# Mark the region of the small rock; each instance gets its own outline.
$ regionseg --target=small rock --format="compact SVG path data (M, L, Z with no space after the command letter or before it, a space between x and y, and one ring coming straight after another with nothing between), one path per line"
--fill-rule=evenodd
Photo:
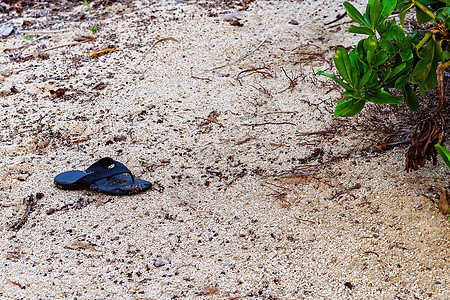
M0 36L4 38L9 36L12 32L14 29L14 25L4 25L0 27Z
M0 70L0 75L5 76L3 77L8 77L12 75L13 73L14 72L10 69L5 69L1 71Z
M50 96L52 99L59 98L63 96L64 96L65 92L66 92L64 88L60 88L56 90L51 90L49 91L50 95Z
M296 20L292 19L289 23L289 24L293 25L297 25L300 23Z
M243 26L243 25L238 18L233 18L229 21L230 25L235 26L239 26L239 27Z
M92 87L92 89L100 90L105 88L106 86L106 84L102 82L97 82L99 83L95 83Z
M354 285L350 282L345 282L344 285L346 288L353 289L354 287Z
M64 202L66 203L64 204L68 205L72 205L76 202L73 200L68 200Z
M159 267L169 264L171 264L171 261L167 259L157 259L154 261L154 265L155 267Z
M47 140L43 140L39 142L37 146L37 148L41 150L45 148L49 145L49 141Z
M161 159L161 163L168 164L170 163L170 159L166 158L162 158L164 159Z
M124 135L116 135L118 136L114 136L113 140L117 142L122 141L124 141L128 138Z
M239 13L235 12L231 12L221 16L222 20L226 22L229 22L234 19L239 19L240 15Z
M50 215L56 212L57 211L53 208L49 208L51 209L48 209L46 213L48 214L46 215Z

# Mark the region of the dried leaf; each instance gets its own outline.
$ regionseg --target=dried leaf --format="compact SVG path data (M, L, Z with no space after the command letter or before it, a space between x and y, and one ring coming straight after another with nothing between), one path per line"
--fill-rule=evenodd
M95 246L87 242L75 242L73 243L64 247L67 249L76 250L80 249L84 249L93 250Z
M107 48L105 49L104 49L93 51L89 54L89 57L96 57L100 56L109 52L111 52L119 50L120 49Z
M436 188L440 190L441 194L439 198L438 205L439 210L444 214L446 215L450 213L450 206L447 197L447 192L445 188L438 186L433 186Z
M197 292L197 295L200 296L200 295L202 296L206 296L213 295L219 293L219 289L215 287L207 287L207 288L200 290L202 291Z
M62 97L65 93L65 89L64 88L60 88L57 90L52 90L48 91L50 92L50 97L53 98L53 99Z

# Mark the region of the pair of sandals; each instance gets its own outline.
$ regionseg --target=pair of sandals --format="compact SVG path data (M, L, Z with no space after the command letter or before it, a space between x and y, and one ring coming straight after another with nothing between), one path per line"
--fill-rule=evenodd
M112 158L107 157L99 160L84 171L77 170L64 172L57 175L54 180L55 185L60 188L65 190L86 189L90 189L94 191L110 195L129 195L139 193L147 190L151 188L152 184L147 181L135 178L129 169L123 164L112 159Z

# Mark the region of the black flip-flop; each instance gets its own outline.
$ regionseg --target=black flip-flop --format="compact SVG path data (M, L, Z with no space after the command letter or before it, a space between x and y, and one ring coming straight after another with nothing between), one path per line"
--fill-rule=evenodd
M62 189L70 190L86 188L102 193L112 195L127 195L134 194L145 191L151 188L152 184L147 181L135 178L129 169L123 164L112 159L112 158L107 157L101 159L92 165L85 171L79 171L77 170L64 172L57 175L54 180L55 185Z

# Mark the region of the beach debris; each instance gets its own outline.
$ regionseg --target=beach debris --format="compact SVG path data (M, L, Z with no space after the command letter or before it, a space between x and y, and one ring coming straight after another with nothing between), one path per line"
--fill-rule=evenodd
M230 12L221 16L221 19L226 22L229 22L230 25L235 26L243 26L243 23L240 22L241 18L241 15L237 12Z
M213 295L219 293L219 289L216 287L208 287L196 292L196 295L201 296L206 296Z
M353 289L354 287L354 285L350 282L346 282L345 281L344 286L349 289Z
M107 85L103 82L97 82L99 83L95 83L92 87L92 89L97 90L101 90L105 88L106 86Z
M35 195L31 194L31 195L24 198L23 202L26 206L25 212L23 214L21 218L10 226L10 229L13 230L17 231L21 229L26 222L30 214L35 208L38 201L39 200L44 197L44 193L38 193Z
M213 68L205 71L214 71L237 63L241 61L247 57L252 54L256 51L266 42L270 35L267 35L255 48L249 51L245 54L237 59L229 63L216 67Z
M152 44L152 45L144 54L140 60L136 63L134 67L136 68L142 61L149 52L159 43L166 41L172 41L179 42L178 40L172 37L166 37L168 38L163 38L158 40Z
M222 174L222 172L220 170L211 168L205 168L205 171L212 174L220 177Z
M63 96L64 96L65 92L66 92L64 88L60 88L56 90L51 90L49 91L50 95L51 98L54 99L59 98Z
M116 142L124 141L128 138L124 135L117 135L113 137L113 140Z
M8 37L14 30L14 25L2 25L0 28L0 36L4 38Z
M113 52L118 50L120 49L112 48L104 48L106 49L97 50L90 52L89 57L93 57L95 58L110 52Z
M10 69L5 69L0 71L0 75L2 75L4 77L8 77L12 75L13 73L14 72Z
M25 83L26 84L34 83L36 81L37 77L35 75L31 74L30 76L29 74L26 78Z
M445 188L438 186L432 186L437 189L441 192L440 195L438 202L438 207L441 212L446 215L450 213L450 207L447 196L447 192Z
M219 122L218 121L218 116L220 115L220 111L218 110L214 110L210 112L207 118L201 117L196 117L196 119L200 119L205 121L201 122L199 126L201 127L208 124L213 123L214 123L224 128L225 126Z
M29 284L25 285L19 283L11 280L8 280L8 282L10 282L12 284L17 286L21 289L26 289L27 286L29 286Z
M45 148L49 145L50 141L48 140L43 140L39 142L37 146L37 149L40 150L44 149Z
M94 247L95 245L88 242L82 242L78 241L76 242L71 243L73 244L67 245L65 247L66 249L77 250L81 249L94 250Z
M240 22L240 19L238 18L232 18L229 23L231 26L235 26L242 27L244 24Z
M294 25L299 25L299 22L297 20L291 19L293 20L289 21L289 24Z
M95 37L91 36L82 36L74 38L75 42L70 43L56 46L54 47L48 48L42 51L47 52L56 49L64 47L77 45L83 43L89 42L91 41L95 41ZM36 38L35 40L37 40Z
M387 146L388 146L387 139L391 136L393 135L391 134L389 134L384 137L383 137L381 141L376 142L374 145L378 150L382 151L386 150Z
M154 266L158 268L159 267L161 267L168 264L171 264L171 261L168 259L155 259L153 265L154 263Z
M37 57L43 60L46 60L50 58L50 55L47 53L43 52L39 52L37 55Z

